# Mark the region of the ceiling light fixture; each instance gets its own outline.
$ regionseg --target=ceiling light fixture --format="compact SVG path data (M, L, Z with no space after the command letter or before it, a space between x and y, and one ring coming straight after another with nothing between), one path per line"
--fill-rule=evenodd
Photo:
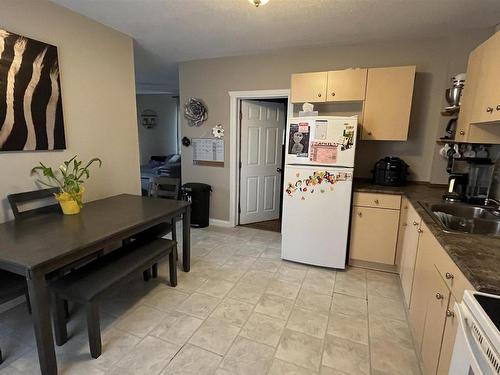
M270 1L268 0L247 0L252 4L256 6L254 7L259 7L260 5L264 5L268 3Z

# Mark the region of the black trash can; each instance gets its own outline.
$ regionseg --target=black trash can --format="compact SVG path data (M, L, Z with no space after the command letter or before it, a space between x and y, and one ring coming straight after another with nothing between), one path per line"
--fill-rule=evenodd
M181 190L183 199L191 202L191 226L199 228L207 227L209 224L209 211L211 186L203 183L187 183L183 185Z

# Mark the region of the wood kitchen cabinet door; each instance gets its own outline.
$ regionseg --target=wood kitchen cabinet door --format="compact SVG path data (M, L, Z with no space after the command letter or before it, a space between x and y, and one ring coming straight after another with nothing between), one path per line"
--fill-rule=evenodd
M395 255L399 217L399 210L384 209L354 206L352 215L350 245L350 258L354 260L359 260L379 263L391 265L395 264Z
M481 66L483 46L481 46L472 51L469 57L466 76L466 82L461 99L461 103L460 114L458 118L455 139L459 141L467 141L469 136L470 125L472 121L472 117L474 108L474 102L476 95L478 84L481 74Z
M500 57L500 33L499 31L479 47L483 50L480 68L479 80L474 101L471 119L473 123L478 123L500 121Z
M439 359L446 318L446 314L450 297L450 292L438 271L435 267L430 275L429 303L428 304L423 337L422 342L421 355L424 368L424 374L436 374Z
M292 103L317 102L326 102L327 90L328 72L315 72L313 73L308 73L292 74L291 79L291 99Z
M458 317L455 317L454 309L456 300L452 294L450 297L448 309L446 316L446 320L438 366L437 371L437 375L449 375L449 369L452 356L457 331L459 322L458 321Z
M421 219L415 209L409 204L408 205L407 214L405 218L404 227L404 231L402 235L402 242L400 249L402 253L401 260L400 275L404 298L406 306L410 308L411 302L411 298L414 276L418 244L420 235L419 230L421 222Z
M409 319L416 345L416 349L420 351L422 343L429 293L431 286L430 282L432 275L435 270L433 259L433 252L438 251L442 251L439 244L426 225L422 222L421 227L421 231L418 244L413 283L411 295L411 301L409 311Z
M363 125L361 137L362 140L382 140L403 141L407 140L414 85L416 66L403 66L401 67L369 68L367 77L366 98L365 96Z
M327 101L331 102L338 101L363 101L365 98L366 82L368 69L345 69L347 70L329 71L328 73L327 96Z

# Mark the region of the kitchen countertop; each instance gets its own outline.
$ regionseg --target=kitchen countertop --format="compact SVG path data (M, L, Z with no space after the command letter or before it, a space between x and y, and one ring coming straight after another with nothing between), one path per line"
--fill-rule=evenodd
M406 196L438 241L476 290L500 295L500 237L495 237L476 234L446 233L441 228L418 202L437 202L442 200L442 195L445 191L445 186L417 183L410 183L406 186L398 187L389 187L371 184L365 180L355 180L353 186L354 192L363 192L402 195Z

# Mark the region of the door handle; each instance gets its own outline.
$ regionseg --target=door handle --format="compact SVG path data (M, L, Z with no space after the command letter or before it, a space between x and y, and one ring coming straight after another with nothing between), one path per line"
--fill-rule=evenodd
M282 173L283 169L282 171L282 168L279 167L275 170L279 173Z

